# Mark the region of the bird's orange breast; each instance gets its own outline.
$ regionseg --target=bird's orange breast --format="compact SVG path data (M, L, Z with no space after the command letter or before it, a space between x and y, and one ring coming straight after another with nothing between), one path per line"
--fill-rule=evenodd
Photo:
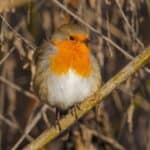
M52 43L57 47L58 51L55 54L50 56L50 70L56 74L59 75L61 75L66 73L70 70L68 69L73 69L76 73L83 77L87 77L90 75L92 68L90 60L90 51L88 47L87 47L85 43L78 41L71 40L57 41L56 40Z

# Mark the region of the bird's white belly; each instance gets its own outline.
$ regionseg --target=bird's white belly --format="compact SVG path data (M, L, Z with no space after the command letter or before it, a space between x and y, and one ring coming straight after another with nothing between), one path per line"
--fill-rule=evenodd
M73 105L82 101L87 97L93 93L91 92L95 89L91 89L94 87L94 82L93 78L90 77L86 78L81 77L72 70L69 70L66 74L59 76L56 75L51 73L48 78L48 100L51 105L56 106L62 109L66 109Z

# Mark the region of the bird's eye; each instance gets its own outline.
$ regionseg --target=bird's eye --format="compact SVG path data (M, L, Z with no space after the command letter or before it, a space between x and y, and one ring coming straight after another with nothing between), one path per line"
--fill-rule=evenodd
M70 41L71 40L74 40L74 37L73 36L69 36Z

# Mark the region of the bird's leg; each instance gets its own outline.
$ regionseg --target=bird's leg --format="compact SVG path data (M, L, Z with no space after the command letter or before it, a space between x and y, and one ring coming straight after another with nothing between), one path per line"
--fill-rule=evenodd
M60 112L56 107L56 120L55 124L56 122L56 128L57 126L60 132L61 130L62 129L59 121L60 121Z
M75 104L70 110L70 114L71 113L73 117L74 115L77 121L78 119L77 110L81 110L80 105L79 104Z
M80 104L78 103L74 105L76 106L75 107L79 110L81 111Z

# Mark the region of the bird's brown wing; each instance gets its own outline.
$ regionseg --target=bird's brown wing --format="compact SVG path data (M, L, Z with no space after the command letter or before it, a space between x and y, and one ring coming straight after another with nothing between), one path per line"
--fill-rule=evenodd
M35 54L34 58L36 67L36 71L33 84L34 88L34 89L37 94L42 101L47 101L48 94L48 90L47 79L50 72L50 61L49 59L50 55L54 54L56 52L56 48L49 42L45 42L37 51Z

